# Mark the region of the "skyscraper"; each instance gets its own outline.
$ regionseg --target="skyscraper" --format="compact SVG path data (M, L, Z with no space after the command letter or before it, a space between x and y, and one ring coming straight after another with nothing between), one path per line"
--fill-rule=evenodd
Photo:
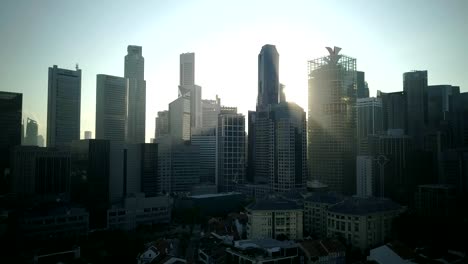
M169 104L169 132L172 137L179 139L186 140L190 140L191 134L191 112L190 103L191 103L189 95L185 95L178 98Z
M0 91L0 125L1 129L0 138L0 193L8 191L8 182L10 163L10 152L11 148L21 144L22 114L22 94L18 93L13 93Z
M380 91L377 91L377 97L382 99L383 117L383 127L384 131L391 129L397 129L406 130L406 122L407 118L406 107L406 97L405 92L400 92L384 93Z
M29 118L27 118L26 131L26 136L24 140L24 145L35 146L39 145L38 144L38 125L36 121Z
M216 182L218 186L218 191L233 191L236 185L241 184L245 182L245 166L246 162L245 153L245 116L237 113L237 109L225 110L222 109L218 121L217 138L219 152L218 157L218 161L217 178Z
M72 141L80 139L80 121L81 99L81 70L77 66L76 71L58 68L56 64L55 66L49 68L48 89L47 127L47 146L52 147L62 145L70 145Z
M216 169L218 158L218 147L217 138L216 127L214 128L207 128L201 129L195 133L192 133L191 144L195 146L198 146L200 154L200 182L214 184L216 181Z
M383 132L383 122L382 105L381 98L376 98L373 97L369 98L358 98L356 102L357 116L357 148L358 154L363 155L367 155L367 136L373 134L377 134Z
M202 100L202 127L205 128L215 128L217 125L218 120L218 116L220 112L221 106L220 99L217 95L215 100Z
M92 139L92 132L90 131L85 131L84 134L84 139Z
M365 80L365 73L360 71L357 71L356 74L356 80L357 94L357 98L368 98L369 96L369 90L367 82Z
M428 81L427 78L427 71L414 71L410 72L403 73L403 86L407 101L406 109L407 115L407 134L414 139L414 145L416 149L423 149L424 137L428 121L427 94Z
M190 97L190 123L192 128L198 128L202 127L202 91L201 87L195 84L195 53L184 53L180 55L180 81L179 85L178 90L179 97L186 96Z
M99 74L97 75L96 92L96 139L105 139L120 143L124 143L126 138L127 114L127 103L129 84L128 79L124 78L107 75Z
M308 138L308 152L309 166L312 179L321 181L329 186L330 190L347 194L355 194L355 162L354 158L356 125L355 126L356 79L356 59L339 54L340 48L336 47L333 49L327 48L331 55L309 61L309 89Z
M125 68L124 77L128 79L129 84L128 89L128 106L127 129L127 143L145 143L145 130L146 96L146 82L144 78L144 58L142 55L142 47L130 45L126 48L128 53L125 57Z
M166 111L160 111L158 112L158 116L156 117L155 136L155 140L161 137L169 134L169 113L166 109Z
M267 44L263 46L259 55L258 56L258 88L257 107L257 111L265 108L269 105L274 105L279 103L280 97L279 68L279 55L274 45Z

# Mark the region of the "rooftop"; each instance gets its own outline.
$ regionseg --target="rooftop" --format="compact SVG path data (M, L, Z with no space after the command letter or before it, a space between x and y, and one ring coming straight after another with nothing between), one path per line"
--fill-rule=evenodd
M336 239L326 239L324 240L304 241L300 242L301 247L308 253L310 257L321 256L327 256L331 253L344 252L346 251L346 247Z
M313 192L312 194L305 199L305 201L309 202L322 203L331 204L335 204L340 202L344 200L345 198L343 195L335 193L329 192Z
M241 193L237 192L228 192L226 193L222 193L206 194L198 195L188 196L189 198L200 199L207 198L222 197L236 195L241 195Z
M247 205L247 209L252 210L299 210L303 208L294 202L283 199L285 198L280 198L274 197L276 198L268 198L263 200L259 200L248 206Z
M388 199L379 198L373 197L351 197L330 207L329 211L336 213L358 215L366 215L374 213L400 210L402 207L398 204Z
M235 247L244 250L250 248L272 249L275 248L292 248L297 247L297 244L293 241L285 240L287 241L281 241L269 238L265 238L267 239L247 240L243 240L235 241Z

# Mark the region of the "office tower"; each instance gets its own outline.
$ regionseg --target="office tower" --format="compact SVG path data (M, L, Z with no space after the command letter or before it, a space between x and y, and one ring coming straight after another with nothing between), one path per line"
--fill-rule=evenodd
M466 93L461 93L453 97L453 110L451 114L451 120L453 120L454 125L454 129L455 145L461 147L468 147L468 92L464 92Z
M216 170L218 158L218 148L216 128L207 128L199 130L197 133L192 134L191 144L199 147L200 157L200 183L208 183L215 184L216 180Z
M146 96L146 82L144 78L144 58L142 55L142 47L130 45L126 48L128 53L125 57L125 64L124 77L128 79L128 107L127 128L126 143L145 143L145 130Z
M380 91L377 91L377 97L381 98L382 102L383 114L383 125L384 131L395 129L407 130L406 126L407 124L406 102L406 97L405 92L400 92L384 93Z
M456 213L457 203L457 193L456 189L454 185L442 184L426 184L424 185L419 185L415 194L415 199L414 203L415 210L418 215L423 216L429 218L447 218L454 217Z
M381 98L376 98L372 97L370 98L359 98L356 100L357 130L357 147L358 154L363 155L367 154L367 135L382 133L383 131L383 120L382 103Z
M37 138L37 145L40 147L45 147L45 141L43 136L42 135L38 135Z
M24 122L22 119L21 126L21 145L22 145L24 144L25 134Z
M439 129L442 124L441 123L449 120L449 113L452 109L453 112L453 98L460 94L460 87L456 86L448 85L431 85L427 87L427 93L428 101L427 105L428 111L428 127L431 129Z
M407 72L403 74L403 86L407 101L406 114L407 112L407 134L414 139L414 145L416 149L423 149L423 142L428 120L427 109L427 85L427 71L413 71L411 72Z
M160 111L158 112L158 116L156 117L155 130L155 140L157 140L159 138L169 134L169 111L165 110L166 111Z
M147 197L153 197L157 196L159 192L158 185L158 144L152 143L141 144L141 151L142 155L141 164L142 162L141 169L141 192L145 193Z
M218 120L218 116L220 112L221 108L220 98L217 95L215 100L202 100L202 127L205 128L216 128L217 126Z
M26 136L24 140L24 145L33 146L37 146L38 144L37 140L38 134L38 125L36 121L29 118L27 118L26 131Z
M17 146L12 151L12 172L13 186L12 190L19 199L28 198L34 201L53 202L57 199L64 200L69 200L70 196L70 151L52 148L42 148L35 146Z
M47 128L47 146L51 147L63 145L70 145L73 140L80 140L80 121L81 99L81 69L72 70L62 69L54 65L53 67L49 67L48 88Z
M195 84L195 53L184 53L180 55L180 80L179 87L178 91L179 97L186 96L190 97L190 108L191 118L190 123L192 128L200 128L202 125L202 92L201 87Z
M468 149L464 148L458 148L454 149L446 149L440 153L439 164L439 170L440 168L438 183L443 184L448 184L452 185L456 187L457 193L466 195L468 192Z
M129 84L128 79L124 78L107 75L97 74L96 91L96 139L104 139L123 144L126 138L127 118L127 103Z
M200 183L200 163L199 150L198 146L196 146L187 142L179 142L175 141L172 143L171 156L171 192L190 192L192 188L196 185Z
M177 139L190 140L191 132L191 100L189 95L185 95L178 98L169 104L169 132L171 136Z
M246 178L247 182L254 183L255 181L255 160L256 162L255 155L255 137L256 139L255 132L256 111L248 111L248 129L247 150L248 148L247 157L247 167Z
M340 48L336 47L333 49L327 48L331 55L309 61L309 98L308 103L309 107L308 118L308 152L309 166L312 179L317 180L329 186L331 191L349 194L355 193L355 140L356 126L355 122L356 82L356 59L339 54Z
M373 196L374 192L373 190L374 184L374 160L373 156L356 156L356 173L357 181L356 188L357 186L356 195L363 197L369 196Z
M270 111L261 111L257 112L255 123L255 181L268 183L273 191L278 192L285 192L297 190L305 190L307 178L306 133L306 118L305 113L301 107L294 103L285 103L287 102L271 106Z
M8 192L10 161L10 152L11 148L21 144L22 126L22 94L18 93L13 93L0 91L0 128L1 126L0 140L0 193Z
M124 167L124 190L123 197L141 192L141 185L142 185L141 181L142 157L142 151L141 144L126 144L123 151Z
M90 131L85 131L84 134L84 139L92 139L92 132Z
M86 140L73 141L71 148L71 202L84 205L89 210L90 216L90 228L104 228L107 224L107 210L112 203L118 202L123 198L124 182L124 158L122 144L114 144L108 140L96 139Z
M267 44L263 46L258 57L258 89L257 106L257 110L261 109L265 109L269 105L274 105L279 103L280 97L279 70L279 55L277 51L275 46Z
M369 90L367 82L365 80L365 73L360 71L357 71L356 74L356 82L357 94L357 98L368 98L369 96Z
M228 192L229 191L233 191L236 185L244 183L245 179L245 119L244 115L237 113L237 109L222 109L218 119L218 127L217 131L219 155L218 156L218 161L217 178L216 182L218 187L218 191Z

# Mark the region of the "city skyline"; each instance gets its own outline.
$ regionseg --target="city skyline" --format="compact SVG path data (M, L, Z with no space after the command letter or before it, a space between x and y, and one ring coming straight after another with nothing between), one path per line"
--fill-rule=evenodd
M85 3L76 4L48 1L39 3L10 1L5 3L0 12L0 33L6 41L0 55L7 62L0 66L2 90L23 93L24 119L31 118L38 122L40 135L46 135L47 105L47 68L57 64L59 68L74 69L76 62L82 70L81 138L85 130L95 132L95 114L96 75L102 73L123 77L125 52L128 45L142 46L144 50L147 87L146 143L154 133L154 119L159 111L167 110L170 102L176 97L179 74L178 57L181 53L193 52L197 55L195 78L203 90L203 99L214 99L217 93L225 105L237 106L240 113L247 115L247 111L255 109L257 86L257 57L260 47L265 44L275 45L280 56L281 72L278 80L285 85L287 99L307 109L307 61L325 55L324 46L341 46L346 54L358 59L358 70L366 72L371 97L378 91L391 92L403 90L403 73L413 70L428 70L428 85L451 84L459 86L465 92L468 80L463 73L467 59L462 51L467 35L463 26L468 20L463 14L468 5L465 1L451 1L451 5L436 1L365 3L361 1L350 3L312 3L300 1L269 6L272 12L261 12L266 2L228 4L229 10L221 3L207 1L176 4L165 2L154 4L147 2L137 6L116 2L111 12L101 12L108 7L108 1L92 5ZM101 17L100 22L80 20L80 11L90 17ZM325 16L332 13L336 16L333 22ZM236 15L243 11L243 19L239 22ZM29 73L27 78L19 78L25 72ZM239 77L231 82L233 72ZM134 15L141 19L134 24Z

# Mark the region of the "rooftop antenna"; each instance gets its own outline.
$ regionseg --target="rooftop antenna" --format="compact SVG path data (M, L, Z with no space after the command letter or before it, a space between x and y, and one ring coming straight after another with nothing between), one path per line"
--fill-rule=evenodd
M77 71L78 69L79 71L79 64L77 62L75 67Z

